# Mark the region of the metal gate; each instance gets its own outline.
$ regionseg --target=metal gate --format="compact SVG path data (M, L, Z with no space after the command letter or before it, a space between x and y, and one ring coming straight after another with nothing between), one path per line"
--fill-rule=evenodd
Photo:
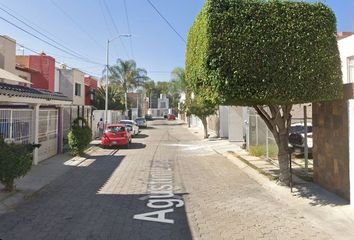
M58 110L54 109L41 109L39 112L39 130L38 134L39 142L42 146L39 148L38 159L40 161L46 159L57 154L58 144Z
M4 138L5 142L24 143L30 143L32 139L32 121L33 109L0 109L0 137Z

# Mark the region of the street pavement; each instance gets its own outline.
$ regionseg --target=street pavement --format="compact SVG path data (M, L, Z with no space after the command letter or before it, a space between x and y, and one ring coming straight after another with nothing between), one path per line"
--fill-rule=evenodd
M133 143L129 149L97 149L86 160L68 170L15 209L0 216L0 240L83 239L148 239L175 240L205 239L336 239L312 219L276 196L247 175L233 163L210 148L206 141L201 140L199 136L188 130L185 125L177 121L158 120L150 123L149 129L143 129L140 135L133 139Z

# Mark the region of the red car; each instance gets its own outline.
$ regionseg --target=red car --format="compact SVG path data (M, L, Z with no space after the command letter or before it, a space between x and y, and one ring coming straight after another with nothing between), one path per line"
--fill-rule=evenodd
M104 133L103 133L101 142L103 147L122 146L128 148L130 143L131 143L131 134L130 132L124 124L111 124L109 125L108 125Z
M176 120L176 118L174 114L168 114L167 119L170 120Z

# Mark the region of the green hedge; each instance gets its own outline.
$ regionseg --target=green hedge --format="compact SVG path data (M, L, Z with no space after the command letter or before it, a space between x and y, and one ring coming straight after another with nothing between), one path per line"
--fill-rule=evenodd
M82 156L85 150L88 146L92 139L92 131L89 127L86 120L83 118L78 118L74 120L74 121L70 131L68 134L68 143L70 147L76 156L77 155Z
M197 18L189 33L187 46L186 63L186 76L194 90L206 98L219 103L234 105L274 104L302 103L323 100L329 100L341 97L342 83L339 54L336 39L336 18L331 9L321 3L312 4L303 2L240 0L207 0L203 9Z
M40 147L39 143L38 145L31 144L23 144L5 143L3 138L0 138L0 179L1 183L5 186L5 190L10 192L15 189L14 180L17 178L25 176L32 167L32 153L35 147Z

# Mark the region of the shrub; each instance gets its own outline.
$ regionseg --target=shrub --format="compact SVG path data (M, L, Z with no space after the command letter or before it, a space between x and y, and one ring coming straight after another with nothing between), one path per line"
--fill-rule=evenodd
M1 183L5 186L5 190L10 192L15 189L14 180L17 178L25 176L31 168L32 164L32 153L35 147L39 147L41 145L23 144L5 143L4 139L0 138L0 179Z
M75 155L82 156L84 152L84 151L88 146L92 139L92 132L88 125L86 120L83 118L78 118L74 120L74 121L70 131L68 134L68 143Z

